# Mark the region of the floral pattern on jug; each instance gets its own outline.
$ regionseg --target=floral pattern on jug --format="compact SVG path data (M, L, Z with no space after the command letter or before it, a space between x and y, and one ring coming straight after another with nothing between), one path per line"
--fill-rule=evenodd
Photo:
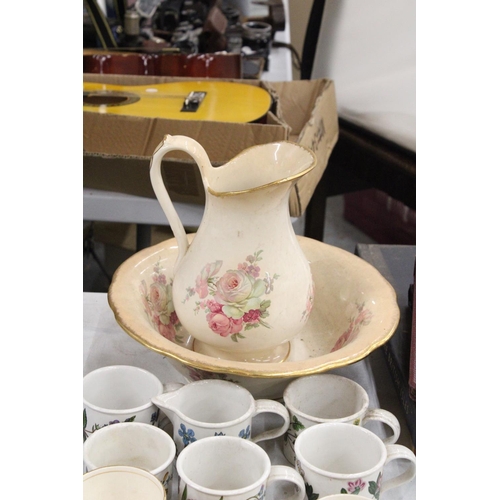
M307 300L305 309L302 313L302 321L307 321L309 317L313 307L314 299L314 281L309 288L308 291Z
M145 280L141 280L140 289L144 309L155 329L164 337L171 341L182 342L183 337L179 332L182 327L175 311L172 298L172 279L167 279L159 262L153 266L152 283L148 286Z
M191 443L197 440L195 431L193 429L185 427L185 424L181 423L179 428L177 432L180 437L182 438L184 446L188 446ZM238 437L245 439L250 439L251 433L250 424L247 427L239 431ZM225 436L226 434L222 432L218 433L215 433L214 436Z
M196 440L195 434L194 430L186 428L185 424L181 423L179 428L178 431L179 436L182 438L184 446L188 446L191 442L195 442Z
M196 279L195 286L187 288L187 294L184 303L196 294L202 301L196 301L195 313L205 312L207 322L211 330L222 337L229 337L235 342L246 337L242 333L261 326L271 328L264 320L269 316L270 300L264 300L263 296L271 293L274 288L274 281L278 279L280 275L275 274L271 277L270 273L265 271L265 277L261 278L261 268L257 263L262 260L262 249L247 257L244 262L238 264L237 269L228 270L219 278L217 274L223 265L223 261L219 260L205 265Z
M373 317L373 313L369 309L365 308L365 303L360 304L356 304L356 311L355 315L351 318L349 326L343 333L339 338L330 352L337 351L357 337L360 331L362 326L368 325L371 321Z

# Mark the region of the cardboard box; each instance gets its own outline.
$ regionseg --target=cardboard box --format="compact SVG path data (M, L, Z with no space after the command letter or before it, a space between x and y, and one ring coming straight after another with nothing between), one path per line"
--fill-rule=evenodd
M188 136L198 141L206 151L214 167L223 165L243 150L254 145L283 140L291 140L311 149L317 155L317 167L297 182L290 196L290 212L292 217L299 217L304 213L316 186L325 170L329 156L338 138L338 123L333 80L326 79L281 82L269 82L249 80L230 80L265 87L274 98L274 105L265 118L265 123L235 123L158 119L83 112L83 183L86 188L99 189L155 198L149 175L150 156L166 134ZM189 156L181 152L172 152L165 157L162 164L162 172L169 195L174 201L203 204L205 196L198 167ZM166 77L84 74L84 81L90 81L124 85L140 85L190 80Z

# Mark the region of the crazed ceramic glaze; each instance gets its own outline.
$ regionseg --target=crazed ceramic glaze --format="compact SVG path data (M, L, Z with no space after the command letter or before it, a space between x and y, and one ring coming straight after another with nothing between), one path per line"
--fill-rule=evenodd
M315 303L307 323L301 333L290 342L290 352L284 362L254 363L219 359L193 350L193 338L179 321L172 301L171 284L172 270L177 257L178 245L174 238L138 252L125 261L115 272L108 294L108 301L118 323L126 333L145 346L168 357L171 363L190 381L217 378L236 382L249 390L255 398L281 398L286 385L296 377L324 372L359 361L390 339L398 324L400 313L394 289L374 267L351 253L315 240L299 236L297 240L310 264L315 284Z
M292 186L301 177L312 170L316 163L315 155L309 150L292 142L285 141L255 146L244 151L223 166L214 168L202 146L189 137L167 135L155 151L151 160L151 180L153 188L179 244L178 255L171 277L171 296L177 319L195 338L194 350L211 356L242 361L276 362L285 358L289 351L289 341L303 329L312 308L313 296L313 280L309 264L296 239L289 215L289 197ZM161 160L170 151L181 151L189 154L196 162L200 171L206 195L205 211L196 235L190 242L165 187L161 173ZM176 323L171 322L164 327L175 327Z

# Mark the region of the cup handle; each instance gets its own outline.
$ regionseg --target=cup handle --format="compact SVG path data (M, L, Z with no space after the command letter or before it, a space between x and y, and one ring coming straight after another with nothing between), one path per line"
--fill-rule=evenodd
M376 421L381 422L387 425L392 431L392 435L384 439L383 440L384 444L394 444L399 438L401 429L400 424L397 418L390 412L386 410L382 409L369 409L366 413L363 419L363 425L368 421Z
M416 474L416 456L410 449L405 446L397 444L386 445L387 455L385 466L390 462L394 460L401 459L409 462L407 467L403 473L391 478L386 481L382 481L381 489L381 493L388 490L406 483L412 480Z
M288 411L283 404L273 400L261 399L255 401L255 411L252 417L253 418L258 414L267 412L277 414L284 419L283 426L265 431L251 438L250 440L256 443L260 441L272 439L284 435L289 428L290 420Z
M272 465L270 474L268 478L267 485L268 486L273 482L280 481L284 481L293 483L296 487L296 492L287 499L292 500L303 500L306 496L306 492L305 485L304 481L302 477L296 470L291 467L283 465Z

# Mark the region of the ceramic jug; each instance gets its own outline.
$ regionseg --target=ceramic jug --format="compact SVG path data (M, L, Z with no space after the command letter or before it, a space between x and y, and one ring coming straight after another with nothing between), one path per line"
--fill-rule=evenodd
M165 386L166 392L153 398L152 402L165 413L172 425L172 433L178 454L185 447L191 443L207 437L220 435L239 437L256 442L273 439L284 435L288 428L290 422L288 412L284 405L277 401L266 399L255 399L249 391L242 386L226 380L208 379L185 384L167 383ZM254 426L255 417L265 412L273 418L265 424L261 421Z
M289 212L289 196L293 185L315 167L316 159L313 152L293 142L283 141L254 146L245 150L224 165L213 168L206 152L198 142L188 137L166 135L151 157L150 174L153 189L178 243L178 256L174 266L171 288L175 317L195 340L193 349L197 352L221 359L256 362L278 362L286 359L290 349L290 342L305 326L312 308L314 291L311 269L294 233ZM206 196L204 212L200 225L190 245L184 228L165 187L161 173L161 161L166 154L174 150L186 152L194 159L199 168Z

